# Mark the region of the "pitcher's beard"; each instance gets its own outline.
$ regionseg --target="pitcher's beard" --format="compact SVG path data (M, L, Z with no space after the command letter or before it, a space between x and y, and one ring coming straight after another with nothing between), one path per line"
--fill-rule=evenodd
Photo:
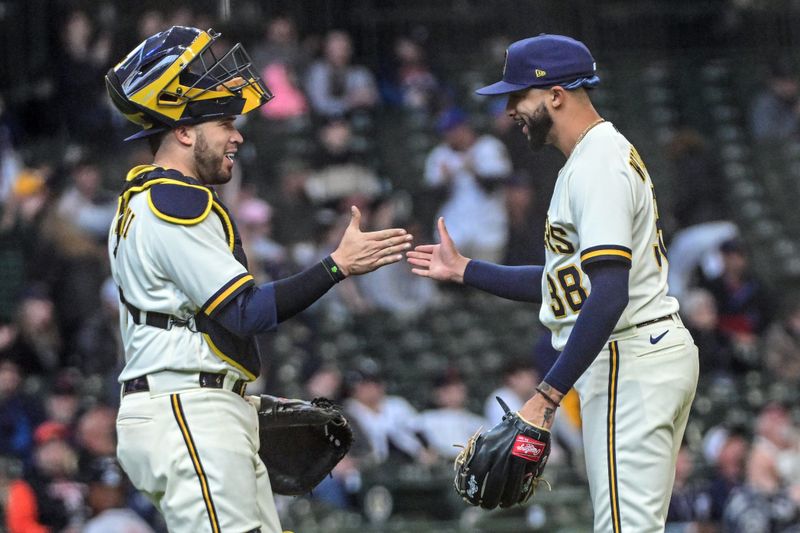
M543 102L540 106L529 119L524 118L528 131L528 143L532 150L537 151L541 150L547 142L547 137L552 127L553 121L546 106Z

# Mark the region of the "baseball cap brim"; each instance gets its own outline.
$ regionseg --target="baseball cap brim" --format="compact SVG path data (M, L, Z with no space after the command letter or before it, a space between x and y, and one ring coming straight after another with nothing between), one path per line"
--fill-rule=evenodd
M530 87L529 85L519 84L515 84L504 81L500 81L482 88L475 91L477 94L484 95L499 95L506 94L526 89Z
M168 130L168 127L152 127L152 128L140 131L135 134L125 138L124 140L125 142L138 139L146 138Z

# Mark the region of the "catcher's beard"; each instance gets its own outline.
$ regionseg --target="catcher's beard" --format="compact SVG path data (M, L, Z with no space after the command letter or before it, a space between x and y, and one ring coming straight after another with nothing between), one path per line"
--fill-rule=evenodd
M215 155L212 150L209 149L209 145L202 131L198 128L194 148L194 155L195 163L198 174L197 178L204 184L212 184L225 183L230 179L230 175L226 176L224 174L222 165L224 154Z
M541 150L547 142L548 135L553 125L553 121L545 104L542 102L530 118L523 117L528 129L528 143L532 150L537 151Z

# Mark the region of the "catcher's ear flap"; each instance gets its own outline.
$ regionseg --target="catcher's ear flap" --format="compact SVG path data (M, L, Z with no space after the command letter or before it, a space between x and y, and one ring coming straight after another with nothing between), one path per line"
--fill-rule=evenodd
M505 401L501 398L501 397L497 396L495 398L503 409L505 413L506 414L507 414L511 411L509 407Z

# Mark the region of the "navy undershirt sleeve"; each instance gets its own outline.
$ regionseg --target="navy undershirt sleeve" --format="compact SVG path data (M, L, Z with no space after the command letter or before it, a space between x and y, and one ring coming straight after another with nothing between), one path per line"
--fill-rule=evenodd
M278 324L304 310L327 292L335 283L322 263L318 264L300 273L284 279L254 287L243 291L218 312L214 319L231 332L241 337L245 337L273 330Z
M541 284L543 272L543 266L506 266L478 260L470 260L466 266L463 278L465 284L482 290L497 296L511 300L541 303L542 299L541 290Z
M604 347L621 315L628 303L629 294L628 289L629 269L627 265L614 261L603 261L586 266L586 273L591 281L591 291L582 308L564 349L543 380L560 392L565 393L569 391L577 380L585 371Z

